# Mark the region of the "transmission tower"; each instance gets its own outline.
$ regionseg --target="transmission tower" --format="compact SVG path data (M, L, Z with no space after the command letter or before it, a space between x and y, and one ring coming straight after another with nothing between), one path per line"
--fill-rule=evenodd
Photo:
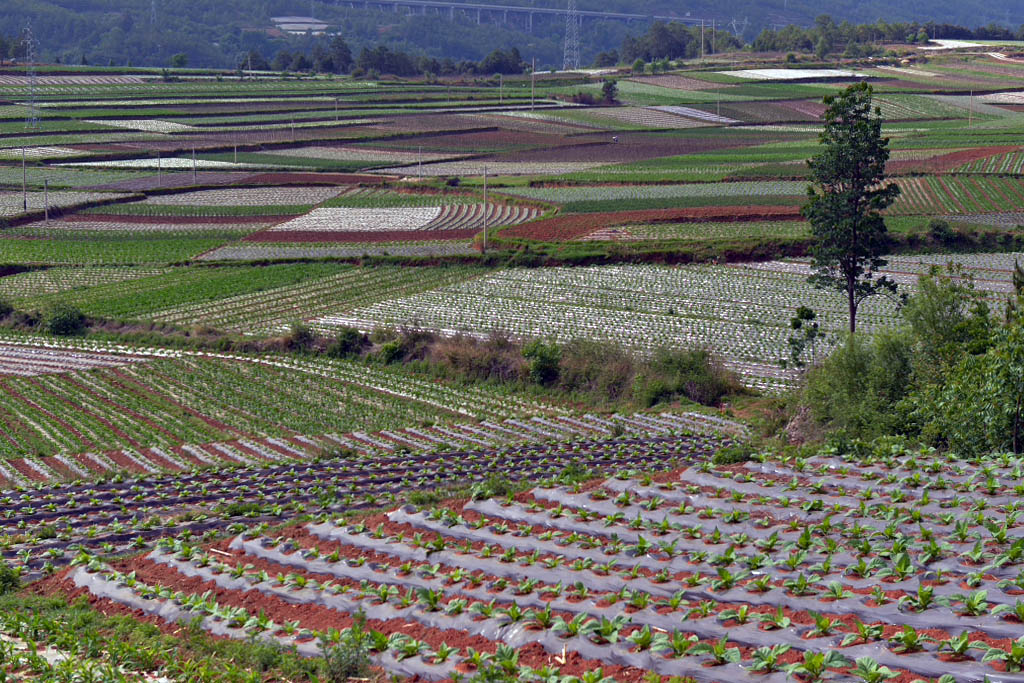
M38 92L38 75L36 67L36 43L30 25L27 25L24 32L25 50L25 58L28 69L29 87L29 94L28 111L26 115L26 129L38 129L39 123L37 102Z
M151 27L155 27L156 23L157 13L157 0L151 0L150 15L150 23Z
M566 32L564 48L564 54L563 69L567 71L580 69L580 17L577 6L576 0L568 0L568 6L566 16Z

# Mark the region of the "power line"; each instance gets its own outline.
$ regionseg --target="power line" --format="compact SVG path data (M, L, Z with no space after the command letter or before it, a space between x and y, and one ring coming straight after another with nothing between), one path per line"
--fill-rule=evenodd
M580 17L577 6L576 0L568 0L568 6L566 16L566 34L565 38L563 68L565 70L576 70L580 68L580 37L579 33L580 23Z

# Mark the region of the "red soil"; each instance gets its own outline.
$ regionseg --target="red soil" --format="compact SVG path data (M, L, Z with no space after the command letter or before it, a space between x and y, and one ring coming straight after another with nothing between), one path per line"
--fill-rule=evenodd
M501 232L502 237L517 238L544 241L573 241L598 229L632 223L726 221L755 221L802 220L797 207L777 206L748 206L726 207L712 206L689 208L628 211L596 214L577 214L561 216L512 227Z
M992 146L990 147L981 147L944 154L929 159L891 161L885 166L888 173L904 173L912 171L949 172L962 165L996 155L1019 150L1019 146Z

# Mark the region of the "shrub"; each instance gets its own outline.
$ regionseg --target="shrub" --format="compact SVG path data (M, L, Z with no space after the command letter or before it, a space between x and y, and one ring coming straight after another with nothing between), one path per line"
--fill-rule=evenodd
M11 593L19 589L21 584L19 571L5 562L0 565L0 595Z
M381 346L377 353L377 357L379 361L385 364L393 364L403 359L402 344L398 341L392 341L386 343Z
M314 334L311 328L303 322L299 321L292 324L290 332L287 341L290 349L306 350L311 346L314 340Z
M322 647L326 671L326 681L330 683L344 683L352 679L368 679L371 672L371 662L365 640L366 634L358 622L342 636L341 642L329 648Z
M562 349L559 370L559 384L565 391L589 394L606 400L615 401L627 395L636 372L636 359L620 346L587 340L576 340L568 344Z
M513 482L503 475L493 474L484 480L475 484L471 488L471 498L474 500L482 500L497 497L507 496L517 491L518 487Z
M531 381L544 385L549 385L558 379L560 371L561 350L555 343L546 343L536 338L523 347L522 356L529 361L529 374Z
M647 408L663 401L671 401L681 397L703 405L717 405L725 395L742 391L738 379L706 350L670 350L664 349L656 353L637 376L633 388L634 398Z
M52 305L45 314L45 325L48 332L54 335L63 336L69 336L79 334L85 330L85 316L79 309L64 303L59 302Z
M927 225L928 233L930 239L940 244L947 245L953 243L956 239L956 234L952 229L948 221L942 219L934 218L929 221Z
M852 335L821 365L808 373L803 401L818 422L834 428L844 429L852 437L868 438L892 431L901 426L895 404L908 393L912 376L912 359L911 340L902 332L885 332L872 339L865 339L858 335Z
M522 379L527 375L526 363L517 344L504 334L494 333L486 341L460 335L452 338L438 340L431 352L432 359L446 368L452 370L460 377L476 381L485 381L510 382Z
M749 461L754 451L752 447L746 444L736 444L716 451L712 458L712 463L716 465L731 465Z
M0 318L4 318L10 315L14 312L14 308L8 301L4 299L0 299Z
M367 335L352 327L345 327L340 330L333 343L330 344L326 350L327 355L334 358L344 358L357 355L370 344Z

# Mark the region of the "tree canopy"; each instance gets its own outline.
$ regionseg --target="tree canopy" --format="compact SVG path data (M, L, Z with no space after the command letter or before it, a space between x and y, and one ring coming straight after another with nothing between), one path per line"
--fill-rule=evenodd
M878 270L887 263L882 257L888 247L886 224L880 212L894 202L900 191L895 183L885 181L885 165L889 157L888 139L881 136L881 118L879 109L872 110L872 87L864 81L847 88L838 94L825 97L824 129L819 138L822 150L808 162L811 173L811 184L808 189L808 202L801 211L810 223L814 242L811 251L813 273L809 280L818 287L838 289L847 296L850 333L855 332L858 307L866 297L885 292L895 293L895 283L886 277L875 277Z

